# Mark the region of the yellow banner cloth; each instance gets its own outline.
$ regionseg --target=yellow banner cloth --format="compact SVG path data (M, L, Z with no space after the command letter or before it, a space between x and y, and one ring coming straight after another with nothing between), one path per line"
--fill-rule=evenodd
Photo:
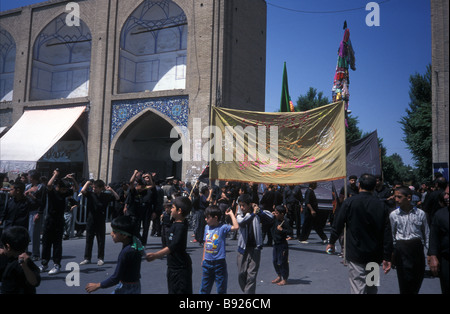
M216 180L282 184L297 184L318 181L325 181L346 178L346 163L345 118L343 102L338 102L303 112L264 113L213 107L212 114L211 132L214 136L209 140L210 158L210 180Z

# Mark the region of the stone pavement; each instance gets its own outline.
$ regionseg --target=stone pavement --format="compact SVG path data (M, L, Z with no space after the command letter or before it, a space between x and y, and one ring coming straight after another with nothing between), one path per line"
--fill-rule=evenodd
M256 294L349 294L350 288L348 277L348 269L341 263L342 259L336 255L330 255L325 252L326 245L322 244L319 237L312 231L308 244L302 244L295 240L289 241L290 276L287 285L280 286L270 283L276 276L272 263L272 247L266 247L262 250L261 263L257 279ZM106 239L105 262L104 266L97 266L97 259L93 259L91 264L79 266L79 286L74 268L65 268L69 266L75 266L83 260L85 244L85 238L72 238L63 242L63 252L62 271L55 275L41 274L42 278L41 284L37 289L37 294L86 294L84 289L87 283L94 282L99 282L107 278L114 272L118 255L121 249L121 244L114 244L108 233ZM167 294L166 271L166 258L149 263L144 260L141 269L142 294ZM237 281L237 269L236 260L237 240L227 239L228 290L228 294L242 294ZM196 243L188 242L188 251L193 262L193 288L194 294L198 294L201 281L201 268L202 248ZM379 294L399 294L396 271L392 270L386 275L380 270L380 285L378 290ZM425 275L420 294L440 294L439 279ZM150 237L146 249L147 253L161 249L161 238L155 237ZM92 294L110 294L115 288L111 288L98 290ZM94 242L93 257L96 257L97 247ZM189 240L191 240L192 231L189 231ZM329 227L325 231L329 236ZM49 269L53 266L51 261ZM212 292L215 293L215 285ZM337 245L337 250L341 249ZM35 264L40 265L39 261Z

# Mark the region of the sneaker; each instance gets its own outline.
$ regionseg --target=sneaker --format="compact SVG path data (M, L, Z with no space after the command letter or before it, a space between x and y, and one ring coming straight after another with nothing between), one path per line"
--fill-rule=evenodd
M324 244L328 244L328 242L329 244L328 239L326 239L321 242Z
M307 241L300 241L299 239L299 243L306 244L310 243Z
M100 266L104 265L104 261L101 259L99 259L97 263L98 266Z
M42 264L39 268L40 272L44 272L48 269L48 265L46 265Z
M81 262L80 261L80 265L90 264L92 262L90 260L86 259L84 260Z
M60 265L56 264L53 267L48 273L50 275L56 274L60 272Z

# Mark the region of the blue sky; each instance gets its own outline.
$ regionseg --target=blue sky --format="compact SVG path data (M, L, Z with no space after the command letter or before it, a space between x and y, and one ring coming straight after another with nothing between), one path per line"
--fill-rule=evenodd
M330 99L337 58L337 50L343 35L343 24L346 19L356 58L356 71L350 71L350 108L353 116L358 117L360 129L366 132L377 131L387 149L387 155L399 154L405 163L413 165L411 155L402 140L404 135L398 122L406 113L409 103L409 76L416 73L425 73L427 65L431 63L431 35L430 0L387 0L373 1L379 4L380 11L380 26L366 26L366 16L371 12L365 10L366 4L372 1L350 0L267 0L267 61L266 84L266 112L278 111L280 105L283 65L286 61L291 98L295 102L300 95L304 95L310 87L314 87ZM0 0L0 11L40 2L35 0ZM307 13L298 11L316 12Z

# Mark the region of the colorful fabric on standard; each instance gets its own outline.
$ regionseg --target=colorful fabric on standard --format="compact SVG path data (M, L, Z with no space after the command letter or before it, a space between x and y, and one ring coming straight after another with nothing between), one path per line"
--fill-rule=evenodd
M266 113L219 108L213 108L212 117L212 125L215 135L210 142L210 179L261 183L296 184L317 181L326 181L340 179L346 177L345 118L343 102L337 102L305 112L287 113Z
M345 29L344 36L340 44L338 52L338 58L336 67L336 71L333 84L332 93L333 101L338 101L343 100L345 105L345 109L348 110L349 95L350 97L349 90L350 81L349 78L349 66L353 71L356 70L355 63L355 59L354 52L350 38L350 33L349 29Z

